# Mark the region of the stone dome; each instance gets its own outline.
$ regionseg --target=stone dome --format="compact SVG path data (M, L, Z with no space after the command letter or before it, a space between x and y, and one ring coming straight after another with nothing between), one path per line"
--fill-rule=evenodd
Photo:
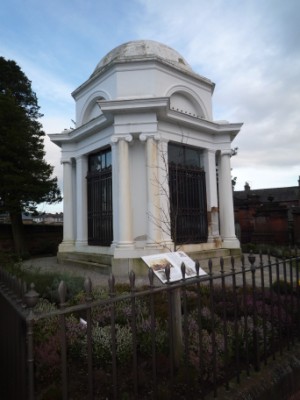
M110 51L107 55L103 57L97 65L92 75L94 76L102 71L112 64L136 61L153 60L158 60L163 63L168 64L178 69L188 72L193 72L191 67L179 53L173 49L161 43L150 40L139 40L135 41L130 41L119 46Z

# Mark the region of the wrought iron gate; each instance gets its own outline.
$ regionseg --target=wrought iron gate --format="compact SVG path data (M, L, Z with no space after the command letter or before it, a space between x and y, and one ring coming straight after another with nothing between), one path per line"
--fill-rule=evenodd
M88 245L98 245L109 246L113 239L113 229L112 218L113 214L112 207L112 168L111 166L99 171L89 172L87 177L88 191Z
M207 212L205 173L202 168L180 165L173 163L169 163L169 170L170 205L171 223L171 234L173 241L179 244L187 244L203 242L207 242L208 233Z

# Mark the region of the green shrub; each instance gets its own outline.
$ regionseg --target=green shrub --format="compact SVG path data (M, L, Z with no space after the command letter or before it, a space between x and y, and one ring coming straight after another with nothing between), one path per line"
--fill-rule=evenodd
M103 327L96 325L92 330L93 351L94 361L96 365L101 366L110 365L112 361L112 347L111 326L107 325ZM117 360L120 364L124 364L131 358L132 352L132 336L131 329L127 326L122 326L117 324L115 325L116 341L116 354ZM87 355L86 352L87 340L85 335L82 341L82 357L85 359Z
M292 292L292 287L290 283L282 280L277 280L273 282L272 287L272 289L276 292L274 293L279 293L284 295L285 294L291 294Z
M140 353L149 357L152 353L152 336L151 321L150 317L142 320L138 323L137 332L138 344ZM169 346L169 338L167 333L168 329L167 324L159 321L155 321L154 332L154 340L156 352L160 354L167 354Z
M38 319L34 321L34 342L38 345L42 343L47 342L52 336L56 334L59 324L59 320L58 316L52 316L45 319ZM34 310L35 315L39 316L39 314L47 313L56 310L56 307L47 300L42 298L38 302Z
M81 291L83 287L84 283L84 277L74 276L69 274L56 272L45 272L38 268L33 269L29 269L23 270L21 268L20 275L21 279L25 281L28 285L33 282L35 285L35 290L39 293L40 297L44 298L53 303L59 304L58 288L61 281L65 281L67 288L67 296L66 301L68 301Z

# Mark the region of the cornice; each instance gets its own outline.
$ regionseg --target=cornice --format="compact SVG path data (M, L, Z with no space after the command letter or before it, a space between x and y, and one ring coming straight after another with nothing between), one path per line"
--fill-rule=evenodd
M65 133L56 133L48 134L52 142L61 147L62 144L66 142L71 142L78 141L78 139L82 140L82 139L91 135L95 132L101 130L106 127L112 124L113 120L105 115L101 115L75 129L69 130Z
M109 100L102 100L96 101L104 114L116 114L132 112L136 113L139 112L145 112L161 110L166 109L169 105L169 97L155 97L151 98L137 98L131 99Z
M207 133L216 135L225 134L229 134L232 141L237 134L238 134L240 130L244 123L238 123L218 122L210 121L200 117L196 117L173 110L168 109L165 115L161 115L161 120L167 120L170 122L176 122L193 128Z

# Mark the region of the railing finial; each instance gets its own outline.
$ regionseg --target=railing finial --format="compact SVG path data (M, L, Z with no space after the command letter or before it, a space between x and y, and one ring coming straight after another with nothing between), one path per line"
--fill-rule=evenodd
M31 283L30 285L30 289L24 296L24 300L27 307L32 310L35 306L37 303L39 298L39 294L35 291L35 287L34 283Z
M184 263L182 261L181 266L182 279L185 280L186 271L186 267Z
M129 274L129 279L131 290L134 290L135 288L135 275L134 271L131 270Z
M170 281L170 271L171 269L170 264L167 264L165 268L165 273L167 281L168 284Z

